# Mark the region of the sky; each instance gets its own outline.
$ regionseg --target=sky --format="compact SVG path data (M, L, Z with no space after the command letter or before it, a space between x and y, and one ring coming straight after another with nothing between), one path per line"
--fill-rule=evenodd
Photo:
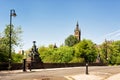
M16 50L20 50L21 49L26 50L32 47L33 43L31 42L36 41L36 44L38 47L43 46L47 46L50 44L55 44L55 42L57 46L64 44L64 41L69 35L74 34L74 30L78 21L79 25L79 27L81 31L81 38L84 39L89 39L93 41L94 43L99 44L100 44L106 40L104 39L111 40L120 40L120 1L118 0L0 0L0 32L4 32L2 31L4 30L6 25L10 24L10 10L14 8L17 15L14 19L14 17L12 17L12 24L16 27L22 26L21 27L23 31L21 39L22 39L23 46L21 47L16 47Z

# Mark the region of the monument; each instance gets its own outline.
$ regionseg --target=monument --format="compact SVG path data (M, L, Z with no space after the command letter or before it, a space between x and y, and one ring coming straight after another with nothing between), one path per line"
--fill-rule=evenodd
M44 68L43 63L40 57L40 55L38 51L38 47L37 49L35 42L36 44L36 41L33 41L33 45L31 51L30 49L30 53L26 60L26 63L24 62L25 65L23 66L27 66L25 67L27 68L22 70L25 71L26 71L26 69L28 69L30 69L31 72L31 69L35 69L40 68Z
M31 61L37 63L43 63L40 57L40 54L38 52L38 48L37 48L35 43L37 42L35 41L33 41L33 45L31 51L30 50Z

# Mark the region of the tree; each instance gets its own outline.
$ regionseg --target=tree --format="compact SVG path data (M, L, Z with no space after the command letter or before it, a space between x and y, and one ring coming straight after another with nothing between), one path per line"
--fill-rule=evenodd
M39 52L41 56L42 61L46 63L68 63L72 61L74 54L74 49L71 47L65 46L59 47L61 48L57 48L45 47L43 46L39 48Z
M85 39L83 40L75 46L76 50L75 48L76 52L75 54L80 54L77 56L84 58L85 62L94 62L96 60L97 56L97 52L95 44L90 40L87 40Z
M22 62L23 56L22 54L16 53L18 54L14 53L12 54L13 60L13 62L19 63Z
M61 47L56 50L54 50L53 56L53 60L54 62L63 63L68 63L72 61L74 54L74 49L72 47L64 46L62 47Z
M9 41L10 35L9 36L10 31L10 27L11 26L7 25L3 32L3 36L0 37L0 55L2 55L2 59L0 59L0 62L4 62L8 61L9 47L9 43L10 45ZM15 46L19 46L20 44L21 38L20 34L22 33L21 27L14 28L13 24L11 27L11 28L12 33L11 38L12 53L13 53L14 49ZM4 58L4 59L3 60L3 58Z
M105 40L105 42L103 42L100 46L100 57L103 63L106 63L114 65L115 64L119 64L120 62L120 40L116 41L109 41Z
M12 33L11 38L12 36L11 41L12 47L14 47L20 45L21 37L21 35L19 35L23 32L22 31L21 27L14 28L13 24L11 27L11 35ZM10 34L9 36L10 32L10 27L11 26L7 25L3 33L5 34L3 35L6 40L6 43L11 44L9 42Z
M113 52L113 48L112 41L109 41L105 40L105 42L104 42L100 45L99 46L100 58L103 63L108 63L109 59L110 61L110 56Z
M7 62L8 60L8 48L6 48L6 47L3 43L2 45L2 41L4 40L0 39L0 62L4 62L2 61Z
M43 62L43 63L47 62L47 63L51 62L51 56L52 54L51 49L53 48L44 47L46 46L42 46L38 48L38 51Z
M69 46L70 47L71 47L80 41L75 37L76 36L71 35L69 36L65 39L65 45Z
M108 60L109 64L116 64L120 63L120 40L112 42L111 41L111 46L109 45L111 51L109 52L108 53Z

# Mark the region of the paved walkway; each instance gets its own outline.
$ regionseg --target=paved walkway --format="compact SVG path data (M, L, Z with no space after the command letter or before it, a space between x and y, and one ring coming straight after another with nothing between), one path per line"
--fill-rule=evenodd
M67 76L65 77L69 80L120 80L120 72L119 74L115 74L115 75L108 77L110 78L104 79L104 77L96 76L97 75L92 75L80 74L72 76Z
M96 76L95 74L91 74L85 75L87 74L81 74L75 75L65 76L65 78L67 78L69 80L120 80L120 73L118 74L113 75L106 79L105 78L100 76ZM0 73L19 73L24 71L21 70L15 70L11 71L0 71ZM41 71L43 69L36 69L33 71ZM49 69L48 68L48 70L49 70ZM28 70L28 72L29 72L29 71Z
M102 80L102 78L98 76L92 75L79 74L79 75L70 76L66 76L67 79L70 80Z
M114 75L110 77L107 79L105 80L120 80L120 73L115 75Z

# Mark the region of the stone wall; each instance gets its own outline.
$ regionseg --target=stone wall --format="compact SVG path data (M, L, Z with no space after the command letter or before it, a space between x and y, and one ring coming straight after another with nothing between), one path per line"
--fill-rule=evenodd
M36 63L32 63L32 64L31 68L34 69L39 69L52 68L56 68L69 67L74 67L85 66L85 63L42 63L44 64ZM10 69L15 70L23 69L23 63L12 63L11 66L12 64L12 68ZM3 70L8 70L8 63L0 63L0 71ZM107 64L97 63L90 63L89 66L107 66ZM29 67L28 66L28 68L29 68Z

